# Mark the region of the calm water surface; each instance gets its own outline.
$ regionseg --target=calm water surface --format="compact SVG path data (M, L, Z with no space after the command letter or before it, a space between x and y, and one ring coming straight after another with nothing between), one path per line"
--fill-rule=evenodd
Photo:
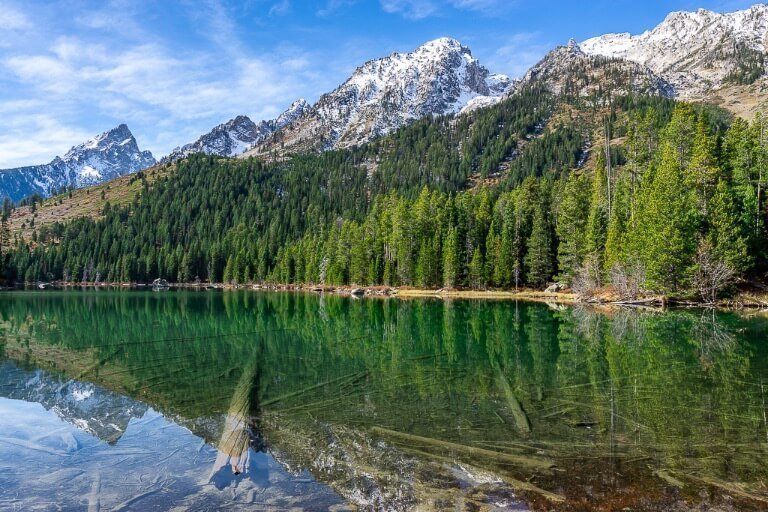
M0 510L608 510L763 510L768 508L768 317L733 313L617 311L609 312L510 302L361 300L283 293L100 291L13 292L0 295Z

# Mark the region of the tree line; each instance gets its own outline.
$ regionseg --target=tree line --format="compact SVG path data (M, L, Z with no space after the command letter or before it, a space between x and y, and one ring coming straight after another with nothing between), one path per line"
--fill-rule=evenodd
M738 279L763 275L766 265L765 156L764 118L731 121L717 111L657 98L617 98L609 110L589 113L604 125L597 131L573 119L547 123L554 109L553 99L541 90L533 90L472 117L425 119L360 149L294 156L290 161L274 164L197 155L181 161L174 172L148 186L126 207L105 206L101 219L82 218L37 229L32 240L3 245L5 273L8 280L149 281L159 276L174 281L257 282L487 288L542 287L555 280L587 294L611 284L627 296L645 291L718 293ZM473 175L482 184L466 189Z
M767 251L764 166L766 154L764 120L760 116L751 124L738 119L727 129L690 105L680 104L666 117L652 106L631 111L622 132L626 140L619 151L594 145L594 171L577 170L538 178L529 177L508 192L492 187L450 194L424 188L416 200L389 193L377 200L364 220L338 219L314 230L297 242L280 249L268 281L285 283L376 284L436 287L507 288L525 286L540 288L555 280L588 294L610 284L629 297L647 291L681 294L697 292L709 301L735 281L765 272ZM226 278L242 280L236 260Z

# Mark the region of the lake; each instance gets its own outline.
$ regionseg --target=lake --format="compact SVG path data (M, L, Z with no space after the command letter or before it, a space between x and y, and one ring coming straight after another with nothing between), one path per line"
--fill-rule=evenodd
M0 504L2 510L454 510L765 510L768 506L768 315L697 310L676 311L604 310L507 301L362 299L274 292L72 290L7 292L0 295Z

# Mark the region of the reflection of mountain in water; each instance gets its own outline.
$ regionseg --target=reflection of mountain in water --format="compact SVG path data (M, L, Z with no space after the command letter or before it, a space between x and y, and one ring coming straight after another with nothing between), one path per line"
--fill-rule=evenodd
M0 363L0 396L7 398L39 403L63 420L92 435L111 444L115 444L125 432L131 419L143 417L149 406L131 398L114 393L94 384L64 379L38 369L31 371L24 370L10 362Z
M569 504L585 501L608 510L649 503L661 510L683 498L700 505L699 491L707 489L718 499L768 500L765 487L765 437L755 438L756 426L765 433L763 390L768 360L764 341L768 323L727 314L705 315L690 310L662 314L622 311L605 314L576 308L553 312L539 305L462 301L358 301L309 295L178 292L166 294L100 292L96 293L28 294L0 297L0 328L6 357L93 382L146 403L217 449L195 477L198 485L226 492L255 484L261 462L279 460L292 485L312 475L361 508L407 509L417 506L442 510L453 506L547 500L553 509L564 494Z

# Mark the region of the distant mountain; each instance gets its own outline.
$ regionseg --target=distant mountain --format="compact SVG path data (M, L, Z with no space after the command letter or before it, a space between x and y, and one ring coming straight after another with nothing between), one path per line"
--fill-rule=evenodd
M294 122L275 132L263 143L246 154L257 154L279 149L295 152L348 147L363 143L394 130L410 122L427 116L448 114L492 104L500 99L513 82L506 76L492 74L473 57L470 50L455 39L441 38L429 42L409 53L394 53L386 57L370 61L357 68L350 78L333 91L325 94L316 103Z
M62 157L57 157L48 164L0 170L0 197L7 197L15 201L35 193L48 197L55 191L67 187L77 188L98 184L154 165L156 161L150 152L140 150L134 137L125 124L121 124L115 128L72 148Z
M257 124L245 115L241 115L215 127L214 129L200 137L194 142L175 149L167 156L162 159L162 163L174 161L194 153L202 153L229 157L233 157L241 154L273 133L299 118L309 110L310 106L304 99L299 99L275 119L262 121Z
M625 59L645 66L672 85L677 96L685 98L707 96L713 91L730 84L750 84L765 76L766 36L768 32L768 5L758 4L748 9L730 13L722 14L703 9L692 12L674 12L669 14L662 23L653 29L638 35L631 35L627 33L609 34L586 40L579 47L587 54Z

